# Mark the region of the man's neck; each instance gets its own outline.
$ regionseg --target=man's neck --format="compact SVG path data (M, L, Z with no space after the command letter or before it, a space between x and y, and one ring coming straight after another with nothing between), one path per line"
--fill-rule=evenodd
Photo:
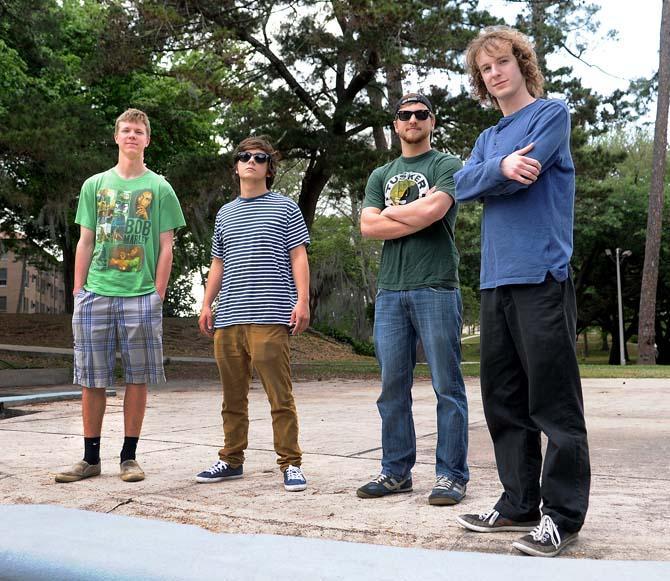
M131 159L120 156L117 164L114 168L117 174L124 179L133 179L141 176L147 171L147 167L145 166L143 158Z
M528 105L536 101L536 98L532 96L526 91L519 91L518 93L504 100L498 100L498 104L502 112L505 117L510 116Z
M401 152L403 157L415 157L425 153L432 150L429 139L418 143L408 143L401 140Z
M269 191L267 187L264 178L262 181L254 180L240 180L240 198L254 198L263 195Z

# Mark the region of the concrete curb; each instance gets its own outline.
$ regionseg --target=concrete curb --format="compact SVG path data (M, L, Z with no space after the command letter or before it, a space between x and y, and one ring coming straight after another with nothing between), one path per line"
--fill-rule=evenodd
M670 563L641 561L607 561L529 558L396 547L286 536L211 533L195 526L153 521L132 517L103 514L47 505L0 506L0 566L4 580L136 580L199 580L211 578L226 580L287 580L304 579L329 581L383 579L477 579L494 578L501 581L549 580L628 581L662 581L670 577Z

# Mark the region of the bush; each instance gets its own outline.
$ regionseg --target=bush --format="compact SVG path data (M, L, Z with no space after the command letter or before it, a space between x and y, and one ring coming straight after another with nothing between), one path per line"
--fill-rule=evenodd
M341 342L346 343L352 346L354 353L361 355L374 357L375 355L374 344L370 342L357 340L340 330L334 327L327 325L321 324L313 327L320 332Z

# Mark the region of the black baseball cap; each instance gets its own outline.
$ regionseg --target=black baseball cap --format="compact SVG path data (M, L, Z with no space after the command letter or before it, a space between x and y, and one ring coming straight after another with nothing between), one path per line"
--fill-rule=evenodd
M404 106L408 104L415 103L420 103L425 105L432 114L433 112L433 108L431 103L427 97L418 93L414 93L416 94L411 94L400 99L397 103L395 107L395 113L397 114L400 109Z

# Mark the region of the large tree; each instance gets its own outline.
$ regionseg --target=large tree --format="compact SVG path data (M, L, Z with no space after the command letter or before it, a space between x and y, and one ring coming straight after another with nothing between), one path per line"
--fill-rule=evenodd
M137 5L156 14L158 6L168 6L175 11L165 11L163 24L180 33L182 38L214 50L221 43L233 39L241 45L252 73L263 80L264 86L255 99L231 108L241 130L228 135L235 141L251 130L270 134L287 158L304 160L306 164L298 201L309 228L314 219L319 198L333 176L355 170L365 173L381 158L370 156L370 136L374 135L378 149L389 146L380 129L390 124L389 104L402 95L403 78L410 68L420 75L439 72L446 74L461 71L460 56L468 41L482 25L496 21L487 14L476 11L476 0L429 1L409 0L404 2L357 0L303 0L287 2L260 0L253 3L231 0L173 0L154 2L144 0Z
M663 0L662 16L660 30L660 51L658 77L658 95L655 128L653 169L649 193L647 236L641 290L638 338L638 361L643 364L652 365L656 363L656 302L661 242L665 171L667 158L668 113L670 102L670 0Z
M161 62L168 38L146 45L146 28L122 4L115 2L36 0L10 0L0 3L0 78L0 184L0 227L8 232L20 231L43 248L51 249L62 258L66 289L66 307L72 309L71 285L78 230L73 224L78 193L84 179L113 165L117 156L112 136L115 116L131 105L146 110L152 120L153 138L146 157L150 167L174 179L191 226L190 238L203 240L213 205L220 204L221 187L228 180L217 156L218 146L213 137L218 103L223 96L221 89L213 91L189 78L198 67L210 66L210 77L217 77L223 55L209 55L192 51L176 53L167 65ZM184 249L175 276L188 269L195 253L186 251L189 235L178 240L178 250Z

